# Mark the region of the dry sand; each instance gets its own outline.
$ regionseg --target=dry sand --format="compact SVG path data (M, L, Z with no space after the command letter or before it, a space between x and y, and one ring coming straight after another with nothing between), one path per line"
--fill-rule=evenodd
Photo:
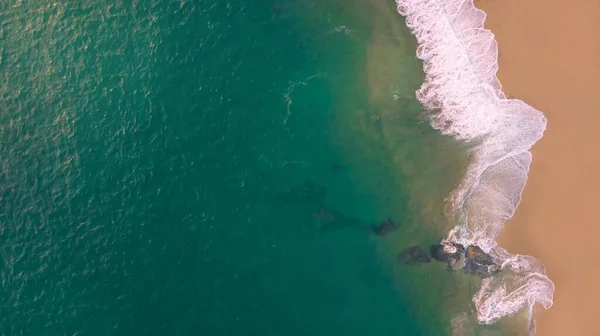
M476 5L488 13L487 27L494 32L499 43L500 57L499 77L508 96L521 99L545 113L548 119L548 127L544 137L533 149L533 162L522 202L514 218L507 223L500 241L510 252L533 255L544 263L556 287L554 306L547 311L536 313L538 336L600 336L600 85L600 0L478 0Z

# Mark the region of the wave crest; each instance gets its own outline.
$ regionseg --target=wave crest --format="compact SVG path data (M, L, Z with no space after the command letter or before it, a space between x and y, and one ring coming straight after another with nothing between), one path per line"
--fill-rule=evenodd
M425 74L424 82L416 94L417 98L426 109L433 112L429 117L431 125L441 133L472 144L472 160L464 178L448 197L446 204L446 215L460 220L461 224L450 231L446 239L467 246L476 244L502 262L506 277L485 280L473 299L479 323L490 324L507 315L512 315L524 308L532 310L534 304L539 303L548 309L552 304L554 286L547 276L543 265L532 257L511 255L496 245L496 240L506 220L512 217L520 201L531 161L530 147L541 138L546 127L546 119L541 112L519 100L506 98L496 74L498 69L498 47L493 34L483 26L487 14L475 7L472 0L396 0L398 12L406 18L406 24L418 41L417 57L422 60Z

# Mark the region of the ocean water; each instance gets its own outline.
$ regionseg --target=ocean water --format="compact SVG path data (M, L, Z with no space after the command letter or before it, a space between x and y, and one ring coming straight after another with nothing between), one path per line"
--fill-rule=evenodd
M370 66L372 57L386 57L374 40L393 41L395 36L384 30L379 37L373 26L379 14L369 2L299 1L290 4L277 1L231 3L202 1L157 2L117 1L74 2L8 1L1 5L1 194L0 335L299 335L314 334L425 335L433 332L425 316L416 318L420 311L411 307L419 298L410 296L409 286L398 288L379 243L364 226L391 217L417 232L407 179L397 171L396 160L384 141L412 142L412 128L435 134L425 123L417 124L420 105L408 96L396 101L393 95L412 93L421 80L420 67L411 55L410 69L398 70L396 81L407 87L370 86L381 74ZM395 123L407 134L387 140L368 136L393 131L377 119L377 90L385 90L388 118L397 113L391 107L405 105L406 114ZM321 212L334 213L337 220L324 224ZM406 31L398 44L414 45ZM410 156L418 155L419 143L412 143Z
M480 289L481 279L447 270L444 264L404 265L395 261L398 253L413 244L428 248L461 221L444 213L445 199L471 169L472 145L434 129L425 116L423 105L414 94L428 74L415 54L418 44L391 0L325 0L213 2L209 1L110 1L56 2L10 0L0 4L0 281L0 335L499 335L518 335L528 324L527 316L505 319L490 327L481 324L471 297ZM383 237L370 233L369 227L389 218L399 223L397 231Z

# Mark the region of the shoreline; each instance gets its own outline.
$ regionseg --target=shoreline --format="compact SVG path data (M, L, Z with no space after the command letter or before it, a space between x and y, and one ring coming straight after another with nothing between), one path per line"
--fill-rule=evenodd
M600 254L600 247L595 238L600 232L600 215L597 210L597 202L600 198L600 179L596 176L600 168L600 162L595 145L600 138L596 129L600 119L600 96L597 92L600 84L600 3L578 0L568 6L557 0L530 0L525 2L516 0L477 0L475 5L489 14L484 25L495 34L500 51L498 76L508 97L514 96L543 111L548 119L548 127L543 138L532 150L534 158L520 205L514 217L506 222L498 243L512 253L532 255L545 264L549 276L556 285L553 307L546 311L536 308L537 335L545 336L564 335L600 335L600 308L597 304L600 300L600 269L594 261Z
M396 0L398 12L406 18L406 23L418 42L417 57L423 61L425 80L415 94L424 109L437 112L429 117L430 125L442 134L470 144L471 163L461 181L446 199L445 212L447 220L458 222L442 242L467 246L474 245L490 255L501 265L502 276L484 279L472 299L478 324L495 325L501 318L525 311L529 321L534 304L539 304L547 309L552 305L554 285L546 275L545 267L533 257L521 255L511 255L496 243L507 219L511 218L520 202L532 159L530 148L542 137L546 127L546 118L542 112L520 100L505 96L496 74L498 67L498 48L493 33L484 28L485 12L474 6L473 1ZM462 322L457 322L457 331L462 328Z

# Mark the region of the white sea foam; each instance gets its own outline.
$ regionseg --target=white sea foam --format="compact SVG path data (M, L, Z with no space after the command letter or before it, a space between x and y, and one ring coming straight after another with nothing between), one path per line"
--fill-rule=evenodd
M425 74L424 83L415 94L425 108L433 112L430 118L431 125L443 134L472 143L472 161L464 178L447 199L446 214L462 223L448 233L447 240L465 245L477 245L501 261L504 276L494 279L486 279L474 298L478 322L489 325L504 316L514 314L524 308L531 310L536 302L548 309L552 304L554 286L547 276L543 265L531 257L511 255L499 247L495 241L506 220L512 217L520 201L532 157L529 151L532 145L541 138L546 127L546 120L543 114L520 100L506 98L496 74L498 67L498 50L494 35L482 27L487 15L475 7L472 0L396 0L398 12L406 18L407 25L418 41L417 57L422 60Z

